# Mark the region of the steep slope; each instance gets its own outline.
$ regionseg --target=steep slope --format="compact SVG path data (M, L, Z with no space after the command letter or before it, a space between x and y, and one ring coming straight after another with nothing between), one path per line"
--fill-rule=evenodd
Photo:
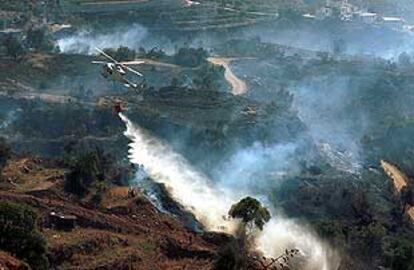
M36 166L21 166L21 164L34 164L27 157L23 160L19 159L11 160L5 170L7 179L17 179L13 185L2 185L0 192L0 199L25 204L34 208L39 213L41 230L47 240L49 248L48 256L53 269L182 269L211 269L220 245L227 243L231 237L225 235L205 233L198 234L189 230L178 220L167 214L159 212L143 195L138 194L134 197L125 197L122 204L118 203L110 207L95 207L62 191L63 178L55 177L57 168L53 169L40 161L36 161ZM50 216L52 212L76 216L76 229L63 231L51 226ZM12 267L19 264L5 255L0 257L5 259L0 261L13 265L10 269L25 269ZM42 181L46 183L48 177L43 177L49 171L55 180L54 185L43 185ZM22 167L27 168L21 172Z

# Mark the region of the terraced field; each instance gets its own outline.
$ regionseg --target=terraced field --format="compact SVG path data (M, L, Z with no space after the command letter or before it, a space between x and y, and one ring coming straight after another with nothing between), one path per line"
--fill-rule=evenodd
M168 30L190 31L203 30L237 27L250 25L276 19L278 14L276 9L267 9L266 11L251 9L253 10L243 10L208 2L199 3L190 5L185 1L176 0L174 1L134 0L96 1L77 0L65 2L65 11L87 17L88 19L107 20L117 21L117 19L129 19L135 22L140 22L153 29L169 31Z

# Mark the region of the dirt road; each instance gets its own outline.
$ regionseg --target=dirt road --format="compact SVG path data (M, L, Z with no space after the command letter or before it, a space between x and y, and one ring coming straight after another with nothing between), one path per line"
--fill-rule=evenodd
M394 165L384 160L381 160L380 163L384 171L387 175L392 181L395 188L398 193L399 194L400 194L402 189L406 186L409 180L407 176ZM406 212L409 216L414 223L414 207L406 207Z
M211 57L207 60L211 63L215 65L220 65L224 67L225 69L225 78L232 88L232 93L235 95L239 95L243 94L247 91L247 87L246 83L237 77L233 72L230 67L230 62L235 59L227 58L215 57Z
M133 61L130 61L122 62L122 64L129 65L147 65L158 66L168 68L172 68L170 69L177 68L183 68L183 67L178 65L162 62L150 59L145 58L141 58Z
M395 166L384 160L381 160L380 163L384 171L389 177L393 182L393 184L398 193L400 193L402 189L403 188L407 185L408 179L406 175L402 172Z

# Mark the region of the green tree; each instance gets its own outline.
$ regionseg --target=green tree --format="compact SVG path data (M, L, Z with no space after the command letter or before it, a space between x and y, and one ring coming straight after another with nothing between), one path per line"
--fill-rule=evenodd
M402 211L404 212L407 206L413 206L414 204L414 192L413 187L409 182L409 184L405 186L401 189L400 198L402 205Z
M229 211L229 215L233 218L238 218L242 220L244 224L250 228L254 228L252 227L255 226L260 230L262 230L265 223L269 221L271 217L269 212L267 208L263 207L259 201L255 199L250 197L246 197L239 202L233 205Z
M136 53L135 51L130 49L127 47L122 46L118 48L114 56L115 59L122 62L123 61L131 61L135 59Z
M398 63L403 67L409 67L411 64L411 58L409 54L405 52L404 52L400 54L398 58Z
M194 67L200 66L201 64L205 63L208 56L208 52L202 48L194 49L196 48L180 48L178 52L174 57L174 63L185 66Z
M37 49L41 47L44 39L45 37L45 33L43 29L29 29L27 33L27 42L30 48L33 48Z
M46 242L42 235L37 231L37 215L34 210L27 206L6 201L2 201L0 204L0 249L12 253L18 258L25 261L34 269L48 269L48 260L46 256L47 249Z
M0 137L0 169L4 167L6 164L8 159L10 158L11 154L11 149L5 138Z
M46 28L32 28L28 30L27 34L26 41L29 47L34 49L36 50L51 51L55 48L54 47L52 40L51 42L52 38L49 34Z
M385 239L383 243L383 248L385 256L385 262L387 269L397 270L406 269L414 269L414 244L412 239L406 239L402 237L396 238L398 237L391 237Z
M15 59L16 59L24 53L24 51L23 47L17 38L10 34L10 35L7 36L3 44L6 50L6 54L9 56L11 56Z
M0 137L0 181L2 180L1 177L2 179L1 173L11 155L11 149L9 145L4 138Z
M71 171L66 177L65 182L65 190L69 192L73 193L79 196L84 196L88 193L89 189L98 179L102 177L102 173L99 169L100 165L98 156L96 152L92 152L80 155L75 161L75 164L72 166Z

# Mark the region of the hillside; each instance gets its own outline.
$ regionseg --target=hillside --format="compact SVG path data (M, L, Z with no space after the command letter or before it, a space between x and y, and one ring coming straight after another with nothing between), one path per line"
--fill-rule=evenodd
M2 185L0 191L0 200L16 202L34 207L40 218L39 223L42 235L46 238L48 245L48 256L52 269L184 269L211 269L220 246L229 241L230 236L208 233L195 233L187 229L181 222L170 215L160 212L139 192L133 199L126 194L114 194L108 191L107 206L97 208L88 203L80 201L62 191L63 179L61 174L57 176L55 172L61 170L43 161L27 157L10 160L3 176L6 181L7 185ZM51 212L77 216L77 226L74 230L64 231L50 227L50 216ZM20 263L4 253L0 253L0 266L3 262L10 269L25 269L17 267ZM111 204L108 200L113 201L116 199L116 204Z

